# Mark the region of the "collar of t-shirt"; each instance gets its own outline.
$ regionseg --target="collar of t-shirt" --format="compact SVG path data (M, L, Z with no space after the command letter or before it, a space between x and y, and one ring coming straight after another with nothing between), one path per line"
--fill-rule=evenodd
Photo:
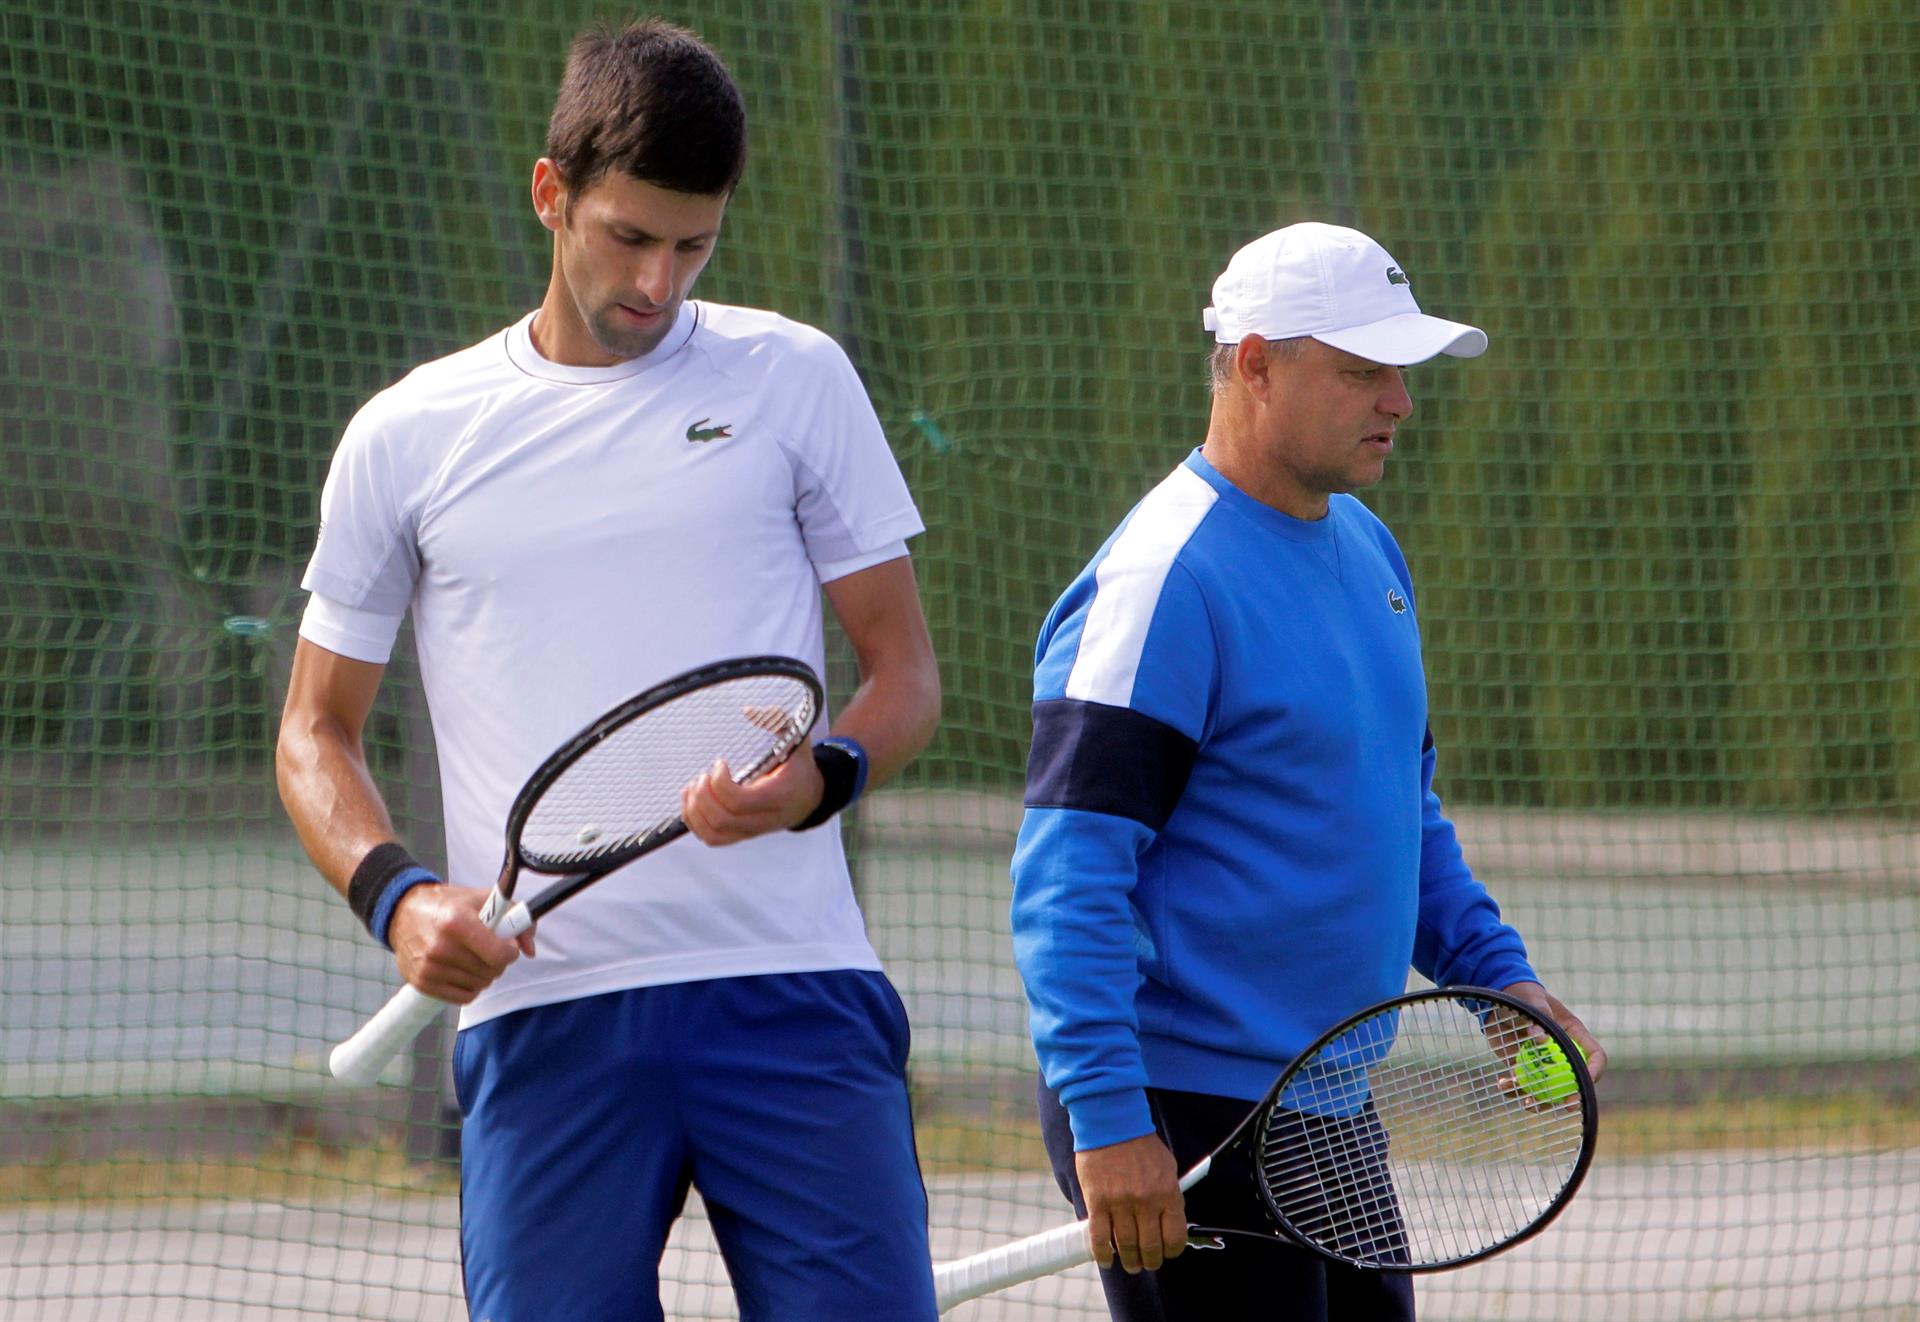
M607 367L572 366L553 362L542 355L534 345L530 328L538 310L528 313L505 331L505 348L508 359L521 372L540 379L565 384L588 385L621 381L643 374L673 358L691 339L699 320L698 305L690 300L682 303L673 326L659 345L644 355Z

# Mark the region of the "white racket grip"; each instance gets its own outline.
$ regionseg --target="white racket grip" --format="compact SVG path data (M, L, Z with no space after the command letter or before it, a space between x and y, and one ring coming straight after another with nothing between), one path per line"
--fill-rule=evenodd
M934 1268L937 1310L942 1313L970 1299L1092 1261L1086 1221L1078 1221ZM1211 1166L1211 1154L1186 1173L1178 1184L1183 1194L1203 1177Z
M376 1014L351 1037L335 1047L328 1060L333 1076L354 1085L372 1084L388 1063L447 1007L447 1003L426 995L410 985L403 985ZM500 935L510 939L528 930L533 921L524 903L507 904L496 889L478 916Z
M1078 1221L949 1263L937 1265L934 1270L937 1309L941 1314L967 1300L1092 1261L1086 1221Z
M387 1063L447 1007L447 1003L428 996L409 985L403 985L377 1013L350 1038L335 1047L329 1058L330 1071L337 1078L356 1085L367 1085L375 1081Z

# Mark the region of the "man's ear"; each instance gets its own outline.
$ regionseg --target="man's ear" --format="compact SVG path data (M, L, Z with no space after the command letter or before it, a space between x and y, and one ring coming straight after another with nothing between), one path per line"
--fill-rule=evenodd
M1250 333L1241 339L1236 347L1234 357L1235 369L1245 386L1256 399L1265 402L1272 391L1272 369L1273 357L1267 340L1260 335Z
M568 196L565 184L558 168L550 158L543 157L535 162L531 185L531 195L535 211L543 226L553 232L565 226Z

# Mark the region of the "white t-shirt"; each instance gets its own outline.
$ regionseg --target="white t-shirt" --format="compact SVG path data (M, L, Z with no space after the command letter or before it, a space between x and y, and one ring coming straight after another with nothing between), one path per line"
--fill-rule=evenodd
M689 301L663 344L645 357L606 369L554 365L534 350L527 318L475 346L422 366L368 402L345 429L322 494L320 535L302 586L312 593L300 634L318 646L357 660L385 663L401 618L410 607L441 770L452 882L491 885L500 869L507 809L526 776L562 741L623 698L696 664L756 653L794 655L825 673L820 583L905 553L904 539L924 530L865 392L840 347L818 331L767 312ZM537 959L522 959L462 1013L463 1026L522 1008L632 987L724 976L879 966L852 893L837 829L775 833L717 850L685 837L554 909L539 925ZM519 894L532 895L547 879L528 875Z

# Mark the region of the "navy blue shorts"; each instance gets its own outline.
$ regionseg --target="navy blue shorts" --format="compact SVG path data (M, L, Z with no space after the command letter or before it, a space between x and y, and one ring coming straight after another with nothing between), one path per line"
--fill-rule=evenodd
M473 1322L659 1322L658 1261L691 1185L700 1191L734 1286L743 1321L935 1322L925 1196L916 1158L905 1077L909 1030L898 996L882 973L840 970L711 980L634 989L515 1012L460 1032L455 1049L455 1078L462 1109L462 1250L467 1297Z
M1156 1271L1128 1274L1116 1264L1100 1274L1111 1318L1124 1322L1413 1322L1416 1304L1410 1275L1354 1268L1328 1260L1277 1238L1263 1242L1223 1235L1221 1249L1189 1248ZM1226 1139L1246 1116L1253 1103L1214 1095L1150 1088L1147 1092L1157 1131L1173 1152L1178 1168L1184 1172ZM1252 1172L1243 1161L1215 1162L1206 1181L1187 1196L1189 1223L1274 1233L1258 1207ZM1079 1215L1086 1215L1077 1179L1069 1117L1055 1093L1040 1083L1038 1101L1043 1137L1059 1185Z

